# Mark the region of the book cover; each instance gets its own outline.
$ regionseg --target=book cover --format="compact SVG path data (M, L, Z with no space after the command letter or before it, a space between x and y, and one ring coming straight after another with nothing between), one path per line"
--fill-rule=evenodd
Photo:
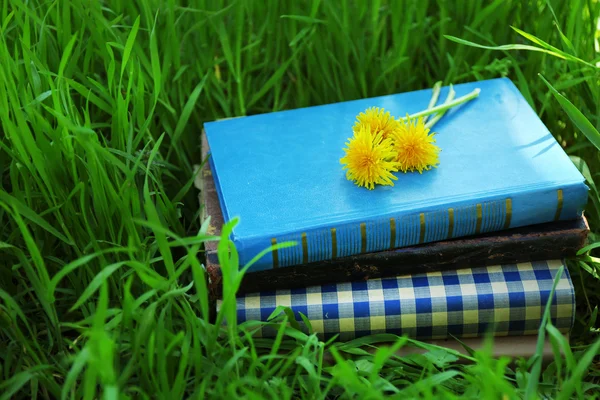
M239 289L239 293L249 293L264 290L299 288L309 286L348 281L355 281L413 273L463 268L473 265L481 266L523 262L534 259L556 259L574 256L586 243L589 227L584 216L574 220L558 221L468 237L454 239L397 249L356 255L302 265L246 273ZM211 233L218 235L224 221L209 164L205 163L195 185L200 190L201 218L202 224L210 217ZM218 242L205 242L204 263L208 276L209 293L214 300L222 295L222 276L217 254ZM204 133L201 138L202 148L202 159L206 161L209 148Z
M431 89L213 122L204 125L211 150L210 162L224 219L241 218L231 237L239 250L241 265L272 244L293 241L297 246L274 251L261 259L251 270L261 270L333 259L541 223L579 218L587 199L587 188L581 175L557 142L510 80L503 78L455 85L456 96L460 96L480 87L481 92L478 98L449 112L436 126L436 141L441 150L439 167L422 173L397 173L395 186L380 186L370 191L347 180L340 164L344 145L351 132L356 116L369 107L382 107L398 117L425 109L431 97Z
M339 333L340 341L377 333L391 333L419 339L441 339L451 335L457 337L479 337L491 331L495 336L536 335L557 273L564 264L562 260L549 260L408 275L389 278L315 286L299 289L269 291L237 296L237 317L239 323L252 320L267 321L278 305L292 308L297 321L301 321L300 312L308 317L314 331L326 340ZM574 321L575 295L570 276L566 267L556 288L551 307L551 321L556 328L565 333L571 329ZM276 334L275 329L266 325L257 332L257 336L270 337Z

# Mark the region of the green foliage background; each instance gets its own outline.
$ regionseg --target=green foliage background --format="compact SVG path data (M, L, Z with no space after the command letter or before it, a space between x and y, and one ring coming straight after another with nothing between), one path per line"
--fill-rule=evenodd
M321 1L43 0L0 0L0 398L170 398L232 397L311 398L447 397L484 398L588 397L598 391L597 305L600 297L600 282L594 248L600 221L599 196L594 182L600 170L597 145L600 127L599 4L596 0L548 1ZM591 188L587 214L592 230L591 247L569 264L577 291L577 321L569 344L548 325L540 329L564 355L543 367L538 356L528 360L493 359L487 350L468 356L401 338L376 336L347 343L325 343L285 325L285 317L274 323L281 334L274 340L250 338L258 323L236 324L232 300L241 276L229 241L221 241L221 261L226 275L225 304L214 325L209 319L209 306L201 260L201 243L215 239L198 223L200 208L193 182L200 159L199 134L204 120L295 108L431 87L438 80L449 83L510 76L585 175ZM399 358L394 350L408 345L425 347L425 354ZM470 46L451 36L488 46L510 45L495 50ZM555 97L538 73L571 103ZM229 327L219 328L224 317Z

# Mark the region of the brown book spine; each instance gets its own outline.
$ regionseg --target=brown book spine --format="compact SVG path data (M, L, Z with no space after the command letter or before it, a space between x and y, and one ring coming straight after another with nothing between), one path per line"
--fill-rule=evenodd
M416 273L489 265L516 263L536 260L555 259L573 256L585 245L588 229L585 219L570 221L564 221L508 231L500 234L474 238L457 239L390 251L352 256L323 262L249 273L245 275L240 288L240 293L287 288L294 288L340 282L354 281ZM210 280L211 295L219 297L221 293L221 273L216 252L209 251L206 255L206 265Z

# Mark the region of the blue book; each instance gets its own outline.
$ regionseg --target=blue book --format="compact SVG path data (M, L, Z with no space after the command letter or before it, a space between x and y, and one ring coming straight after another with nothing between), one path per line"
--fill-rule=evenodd
M373 191L362 188L347 180L340 161L357 115L369 107L382 107L396 117L415 113L427 107L432 94L431 89L206 123L205 130L210 149L210 162L225 222L239 216L240 220L231 237L239 252L241 266L272 244L294 241L296 246L272 251L249 270L254 271L302 264L523 226L580 217L587 200L587 189L581 174L511 81L503 78L454 86L457 98L480 87L479 97L448 112L435 127L437 144L441 149L438 168L423 172L396 173L395 186L377 186ZM449 88L443 88L440 98L444 98Z

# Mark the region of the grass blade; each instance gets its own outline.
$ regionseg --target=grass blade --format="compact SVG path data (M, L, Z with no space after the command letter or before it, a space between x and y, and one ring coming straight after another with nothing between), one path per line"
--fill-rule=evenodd
M30 381L35 378L36 372L42 371L51 367L40 365L27 370L20 373L1 383L0 384L0 391L3 393L0 396L0 400L10 400L14 394L15 394L26 384Z
M561 266L557 272L554 281L552 289L551 289L538 332L538 338L535 352L533 357L534 361L526 390L525 399L532 399L537 398L538 394L537 392L539 384L539 380L541 372L545 339L546 326L550 320L551 306L553 302L555 290L564 272L565 267Z
M46 231L50 233L57 238L69 245L75 244L65 236L59 232L38 214L30 208L17 199L10 195L5 192L0 191L0 200L8 204L12 205L17 212L28 220L32 222Z
M556 399L569 399L574 391L581 387L582 378L589 370L589 366L600 352L600 340L598 340L590 346L583 356L578 362L576 367L573 371L571 376L562 387Z
M567 99L562 95L540 74L539 75L560 105L574 124L599 151L600 149L600 133L586 117Z
M94 277L90 283L75 303L70 309L70 311L76 310L78 308L88 299L104 284L106 284L107 279L116 271L121 267L127 263L125 262L118 262L120 263L113 264L106 267L98 274Z
M123 58L121 66L120 77L122 81L124 72L127 67L133 49L140 24L140 15L135 20L126 42L123 53Z
M193 90L182 111L181 115L178 121L174 132L171 141L172 145L169 154L170 154L172 149L176 148L179 142L180 137L182 135L198 99L210 74L205 74L203 78ZM167 155L167 160L169 157Z
M62 55L62 56L59 67L58 73L58 77L60 78L64 76L64 72L72 52L75 43L78 35L76 33L71 39L67 45Z

